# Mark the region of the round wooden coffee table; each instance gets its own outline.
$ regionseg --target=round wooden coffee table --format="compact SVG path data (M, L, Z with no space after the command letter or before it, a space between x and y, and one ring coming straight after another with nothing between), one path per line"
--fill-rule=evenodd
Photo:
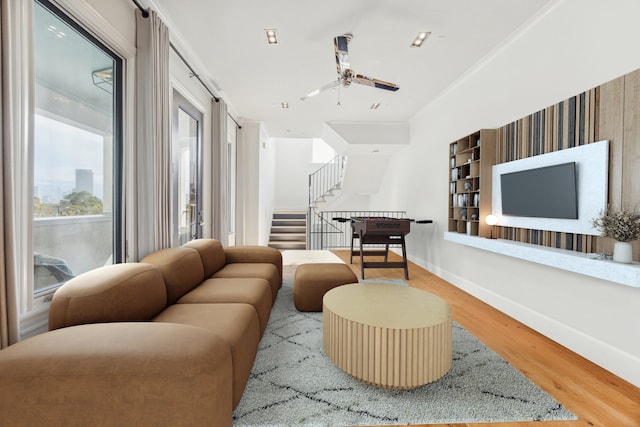
M440 297L421 290L402 285L379 283L360 283L337 287L326 293L323 300L323 348L328 357L340 368L357 379L380 387L405 389L414 388L434 381L447 374L452 362L452 314L450 306Z

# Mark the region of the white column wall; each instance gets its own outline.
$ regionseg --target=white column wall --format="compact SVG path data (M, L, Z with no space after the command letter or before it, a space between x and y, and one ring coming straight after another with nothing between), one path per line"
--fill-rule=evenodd
M259 220L258 227L257 244L266 246L269 242L269 237L274 208L275 196L276 158L276 150L274 146L270 141L269 137L265 130L261 127L259 142L259 155L260 159L259 180Z
M260 123L241 123L242 128L238 132L237 152L238 158L237 172L238 176L237 189L237 197L239 202L238 211L239 218L237 220L238 230L237 245L258 244L259 182L259 165Z
M499 127L624 74L640 68L640 55L635 54L640 34L637 18L640 14L640 2L629 0L603 2L596 0L564 0L545 12L507 44L500 47L415 116L410 122L410 146L393 156L380 191L372 200L372 206L406 209L411 218L431 218L435 224L412 227L407 244L410 259L517 319L640 387L640 342L637 338L640 327L640 290L585 276L444 241L443 234L447 227L448 167L448 143L481 128Z
M281 138L272 138L270 142L274 145L276 152L275 191L275 206L276 210L289 210L306 211L307 209L309 194L308 177L314 170L322 165L311 164L312 159L313 139Z

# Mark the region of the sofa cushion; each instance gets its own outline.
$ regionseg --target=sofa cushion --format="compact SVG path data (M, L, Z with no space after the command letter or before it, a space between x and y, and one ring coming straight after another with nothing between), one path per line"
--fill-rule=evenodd
M230 349L222 338L204 329L186 325L145 322L80 325L61 329L31 337L0 351L0 425L19 426L231 426L232 420L231 406L232 368Z
M135 263L126 263L103 266L79 275L62 285L54 294L49 311L49 329L52 330L69 326L89 323L149 320L165 308L166 304L166 290L160 269L152 265Z
M204 269L204 277L209 278L226 264L225 253L222 245L219 240L202 238L204 239L195 239L185 244L184 247L193 248L199 252Z
M177 300L200 284L204 279L204 272L202 262L199 254L195 249L183 247L181 248L170 248L157 251L150 254L144 257L141 262L155 265L160 269L166 286L167 300L168 305L175 304Z
M226 264L241 263L270 263L277 267L279 276L278 283L282 283L282 266L283 264L281 251L267 246L252 246L241 246L225 247L225 254Z
M233 379L233 410L237 407L240 401L255 359L260 338L260 330L258 318L255 310L250 304L224 303L215 304L176 304L167 308L153 320L157 322L176 323L197 326L208 330L222 337L230 347L233 369L232 375Z
M211 278L261 278L268 281L271 289L273 303L281 286L280 274L276 266L270 263L236 263L228 264L214 274Z
M272 297L269 283L265 279L251 278L213 278L207 279L200 285L182 297L177 303L244 303L252 305L256 310L260 324L261 337L266 328L272 307Z

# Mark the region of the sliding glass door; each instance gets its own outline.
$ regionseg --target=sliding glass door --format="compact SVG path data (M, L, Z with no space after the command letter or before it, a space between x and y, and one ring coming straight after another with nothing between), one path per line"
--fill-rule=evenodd
M188 242L201 236L201 160L200 147L202 114L178 92L174 90L173 97L174 102L173 113L172 158L172 190L173 246L181 246Z

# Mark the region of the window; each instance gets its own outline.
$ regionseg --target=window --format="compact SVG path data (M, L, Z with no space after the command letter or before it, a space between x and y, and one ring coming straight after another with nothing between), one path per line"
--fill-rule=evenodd
M122 61L110 50L45 0L37 0L34 7L34 44L35 104L33 150L33 269L34 273L33 294L37 297L49 294L61 284L74 276L94 268L122 260L120 207L121 184L121 145Z

